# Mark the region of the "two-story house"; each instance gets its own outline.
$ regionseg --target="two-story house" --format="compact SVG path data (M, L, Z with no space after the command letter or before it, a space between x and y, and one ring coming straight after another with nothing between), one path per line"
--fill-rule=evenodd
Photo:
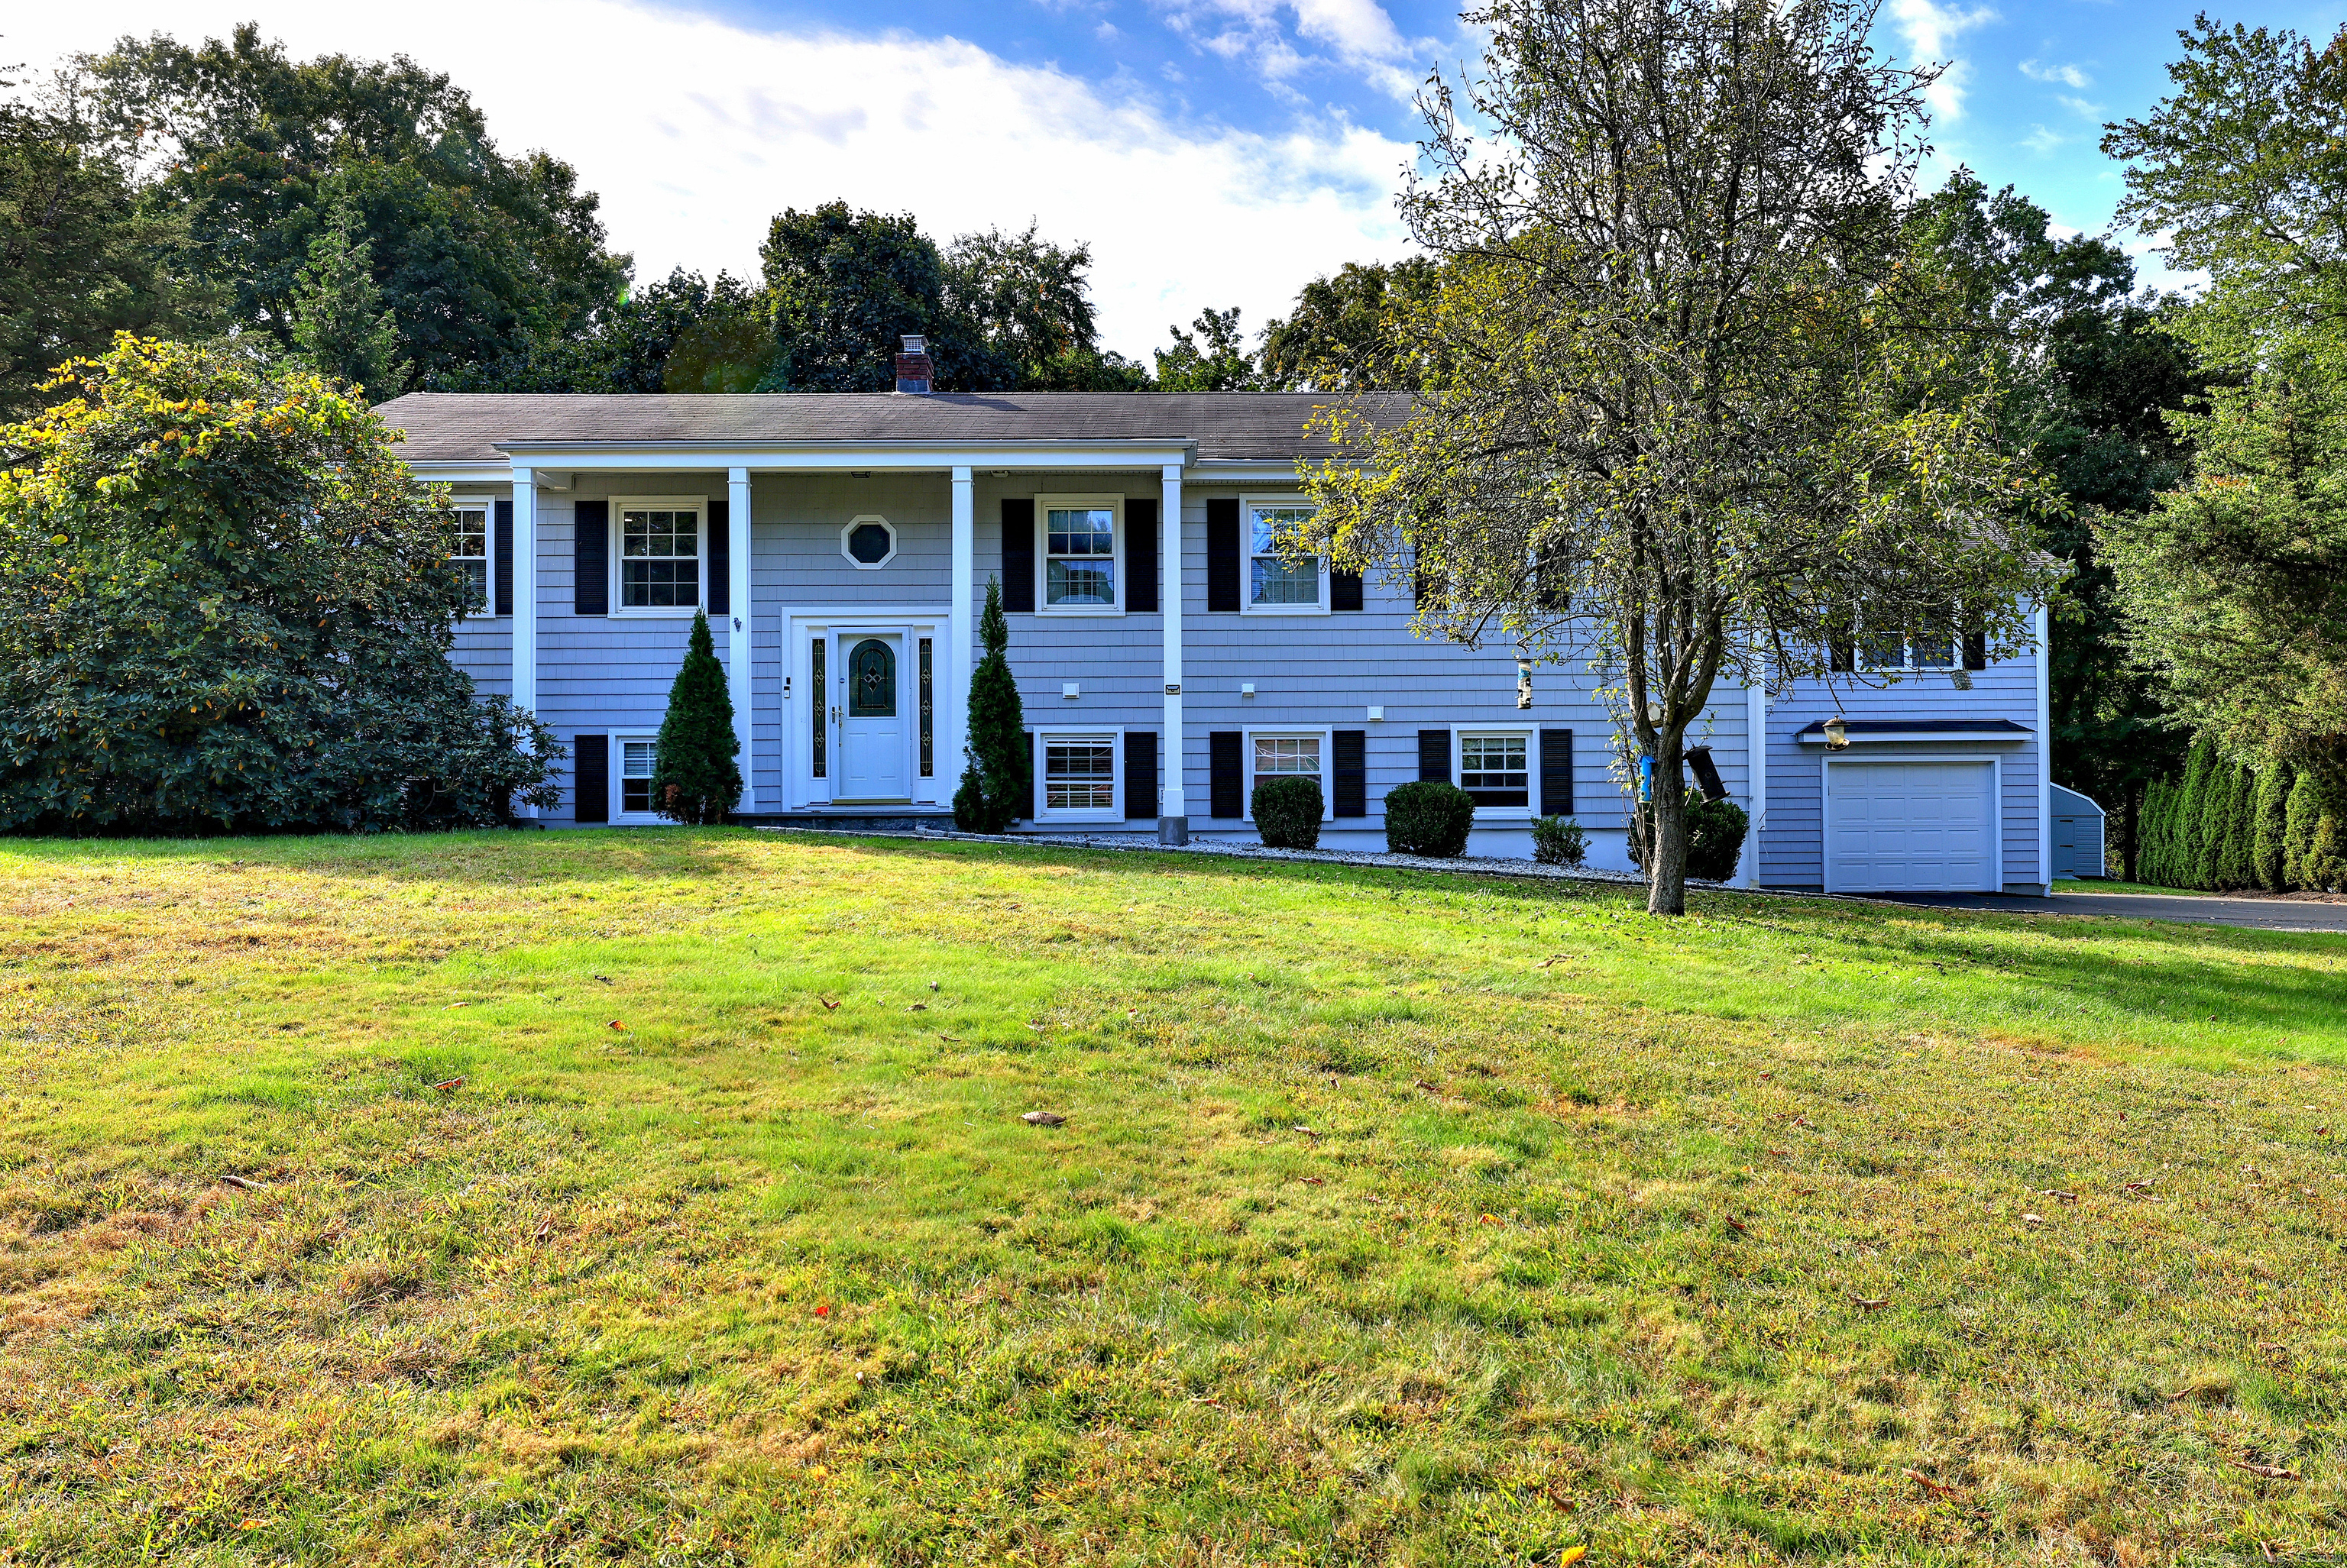
M1255 779L1282 772L1316 776L1328 808L1324 846L1381 848L1384 793L1411 779L1448 778L1479 802L1471 853L1527 856L1532 815L1571 814L1592 831L1594 864L1626 868L1625 810L1609 718L1587 676L1568 666L1538 668L1526 708L1511 649L1473 651L1412 635L1410 590L1286 556L1276 542L1307 504L1296 478L1317 393L937 393L862 394L407 394L380 409L417 476L451 486L482 611L460 624L456 658L481 685L536 711L571 751L555 825L653 823L647 790L654 738L695 610L706 608L728 676L748 787L739 812L751 821L946 818L961 768L964 702L986 583L1000 578L1036 765L1030 829L1253 840L1246 805ZM1738 876L1746 884L1818 889L2042 891L2052 876L2043 613L2035 654L1992 666L1958 646L1866 649L1860 662L1900 670L1901 681L1724 689L1697 736L1755 824Z

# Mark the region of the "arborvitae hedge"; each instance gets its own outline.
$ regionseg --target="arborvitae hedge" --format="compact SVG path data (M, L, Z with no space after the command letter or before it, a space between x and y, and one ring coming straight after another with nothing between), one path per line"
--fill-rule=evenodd
M2227 770L2230 785L2226 802L2217 860L2217 886L2229 891L2257 886L2255 867L2256 776L2247 766L2235 765Z
M2315 891L2347 891L2347 779L2328 767L2309 767L2303 775L2310 783L2307 812L2309 822L2304 847L2300 859L2300 887Z
M2254 808L2255 822L2252 849L2254 885L2269 891L2282 891L2290 887L2285 871L2285 842L2287 828L2287 803L2295 781L2296 772L2288 763L2270 764L2260 777Z
M2147 785L2138 817L2139 841L2136 871L2138 881L2154 885L2169 885L2171 860L2170 830L2172 823L2171 807L2177 786L2168 779L2154 779Z
M2196 741L2188 752L2181 794L2177 809L2178 817L2176 836L2176 858L2169 884L2196 889L2209 886L2210 875L2207 854L2207 804L2209 794L2209 780L2215 770L2216 756L2213 742L2204 739Z

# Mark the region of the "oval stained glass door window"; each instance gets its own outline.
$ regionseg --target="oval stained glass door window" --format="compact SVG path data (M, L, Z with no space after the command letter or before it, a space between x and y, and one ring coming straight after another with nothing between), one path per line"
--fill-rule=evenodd
M856 718L894 718L897 711L896 660L893 649L883 640L868 637L856 646L848 657L848 715Z

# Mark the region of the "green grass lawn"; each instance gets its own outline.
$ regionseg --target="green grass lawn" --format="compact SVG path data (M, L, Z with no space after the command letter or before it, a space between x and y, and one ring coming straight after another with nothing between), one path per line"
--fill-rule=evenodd
M2337 1563L2347 1556L2347 938L1697 894L1684 921L1645 917L1626 890L1140 855L676 830L333 840L0 846L0 1563L1725 1563L1808 1557L1938 1563Z

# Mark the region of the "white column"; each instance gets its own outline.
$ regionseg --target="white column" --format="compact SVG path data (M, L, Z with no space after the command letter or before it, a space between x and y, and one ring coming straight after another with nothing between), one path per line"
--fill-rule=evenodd
M518 465L512 469L512 499L514 538L511 566L513 614L510 618L510 697L518 708L535 713L538 706L537 656L537 515L534 470ZM516 807L517 816L536 816L536 808L523 805Z
M1749 813L1741 885L1758 889L1761 842L1767 810L1768 678L1764 654L1755 649L1756 667L1754 682L1747 687L1747 792Z
M728 470L729 603L731 607L727 669L728 691L739 748L738 761L745 787L737 809L744 814L755 810L753 757L752 639L753 636L751 491L750 473L746 467L733 467Z
M2051 824L2050 619L2047 607L2041 604L2034 613L2032 626L2035 647L2039 840L2038 881L2043 891L2050 894L2052 877ZM2002 846L1998 851L2002 879ZM1998 802L2000 820L2004 803Z
M974 578L975 527L972 469L956 465L950 472L950 610L945 656L932 676L937 687L937 791L940 802L949 802L963 768L969 682L977 657L973 647L976 590Z
M1182 465L1167 464L1162 470L1163 494L1160 519L1160 590L1163 622L1164 703L1159 830L1161 843L1177 845L1187 842L1187 822L1184 781L1185 754L1183 698L1183 561Z

